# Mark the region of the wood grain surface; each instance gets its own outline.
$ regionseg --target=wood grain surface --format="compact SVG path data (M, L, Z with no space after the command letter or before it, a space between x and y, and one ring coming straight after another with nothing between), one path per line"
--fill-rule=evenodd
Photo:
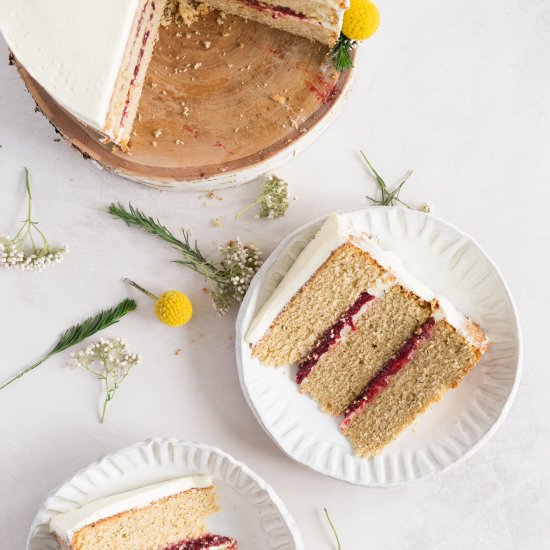
M351 71L338 75L328 59L326 46L259 24L228 15L223 21L216 11L202 17L190 27L174 24L163 27L148 71L131 141L130 152L123 152L65 111L30 76L24 67L18 66L21 75L38 106L65 138L79 150L105 167L133 179L184 185L189 182L214 178L224 173L237 173L264 162L288 148L313 129L327 116L350 82Z

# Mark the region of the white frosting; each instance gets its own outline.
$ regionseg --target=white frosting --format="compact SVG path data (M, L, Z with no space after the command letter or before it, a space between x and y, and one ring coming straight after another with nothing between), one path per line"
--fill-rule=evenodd
M0 0L0 29L8 45L18 60L35 80L60 104L79 118L98 130L104 130L107 114L133 23L141 4L139 0Z
M268 299L254 319L250 326L245 338L246 342L255 343L260 340L278 314L298 291L323 264L338 247L348 241L350 230L349 222L341 216L331 215L327 219L312 241L308 243L284 277L276 289Z
M397 282L426 301L436 300L439 306L434 316L438 320L445 319L458 330L468 337L465 327L468 321L444 296L437 295L402 266L400 258L394 252L382 250L375 240L355 230L348 216L337 214L331 214L310 243L305 247L273 293L262 307L252 322L245 336L247 342L255 344L263 337L277 316L291 299L331 255L331 253L345 243L349 242L364 250L383 267L388 270L368 292L378 298L390 287Z
M163 498L189 490L209 487L213 484L210 476L192 476L190 477L180 478L152 485L105 498L86 504L79 508L56 515L50 520L50 531L56 534L61 538L70 541L78 530L87 525L132 509L141 508Z

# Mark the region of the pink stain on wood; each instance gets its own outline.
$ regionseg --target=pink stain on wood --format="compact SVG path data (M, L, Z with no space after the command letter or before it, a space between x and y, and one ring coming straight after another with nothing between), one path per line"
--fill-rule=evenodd
M197 130L188 124L184 124L183 127L183 129L190 133L194 138L198 138L199 136L199 134L198 130Z

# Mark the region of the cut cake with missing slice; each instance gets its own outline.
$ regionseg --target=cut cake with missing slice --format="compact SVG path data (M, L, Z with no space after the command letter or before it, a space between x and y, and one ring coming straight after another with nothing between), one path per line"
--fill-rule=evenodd
M194 550L198 549L213 550L236 550L237 544L234 539L207 533L206 518L219 510L215 489L209 476L192 476L160 483L105 498L86 504L79 508L54 516L50 522L50 528L61 550Z
M487 348L489 340L480 327L459 313L445 297L438 296L404 268L395 254L383 250L369 237L357 233L345 216L331 215L311 242L307 245L254 320L245 337L252 347L252 355L269 366L299 362L296 378L301 390L317 401L323 411L333 415L346 414L341 426L357 454L364 456L376 454L449 388L454 387L479 360Z

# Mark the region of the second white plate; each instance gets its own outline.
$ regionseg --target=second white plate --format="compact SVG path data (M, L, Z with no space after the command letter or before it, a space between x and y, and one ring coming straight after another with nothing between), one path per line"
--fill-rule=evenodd
M241 550L305 550L297 527L283 503L268 484L246 466L222 451L202 444L183 442L176 439L155 438L117 451L88 466L51 493L34 520L27 544L27 550L57 550L58 546L49 531L49 522L54 515L80 506L88 502L111 495L182 476L205 474L213 478L221 507L221 511L208 519L208 527L213 532L236 538Z
M321 412L315 402L300 393L294 379L295 367L267 368L251 357L250 348L243 338L255 314L275 288L303 248L313 237L324 219L314 221L292 234L279 245L255 277L243 303L237 321L236 351L241 384L248 403L262 426L278 445L293 459L324 474L356 484L375 486L387 486L417 481L443 471L472 455L495 431L507 412L518 385L521 365L521 333L513 300L497 268L473 239L449 224L429 214L400 208L374 207L347 212L356 229L378 238L382 247L398 254L407 268L437 293L445 295L464 313L479 323L489 333L492 343L482 360L465 379L457 390L447 392L442 401L434 405L380 454L373 458L360 458L354 454L346 438L339 432L337 420Z

